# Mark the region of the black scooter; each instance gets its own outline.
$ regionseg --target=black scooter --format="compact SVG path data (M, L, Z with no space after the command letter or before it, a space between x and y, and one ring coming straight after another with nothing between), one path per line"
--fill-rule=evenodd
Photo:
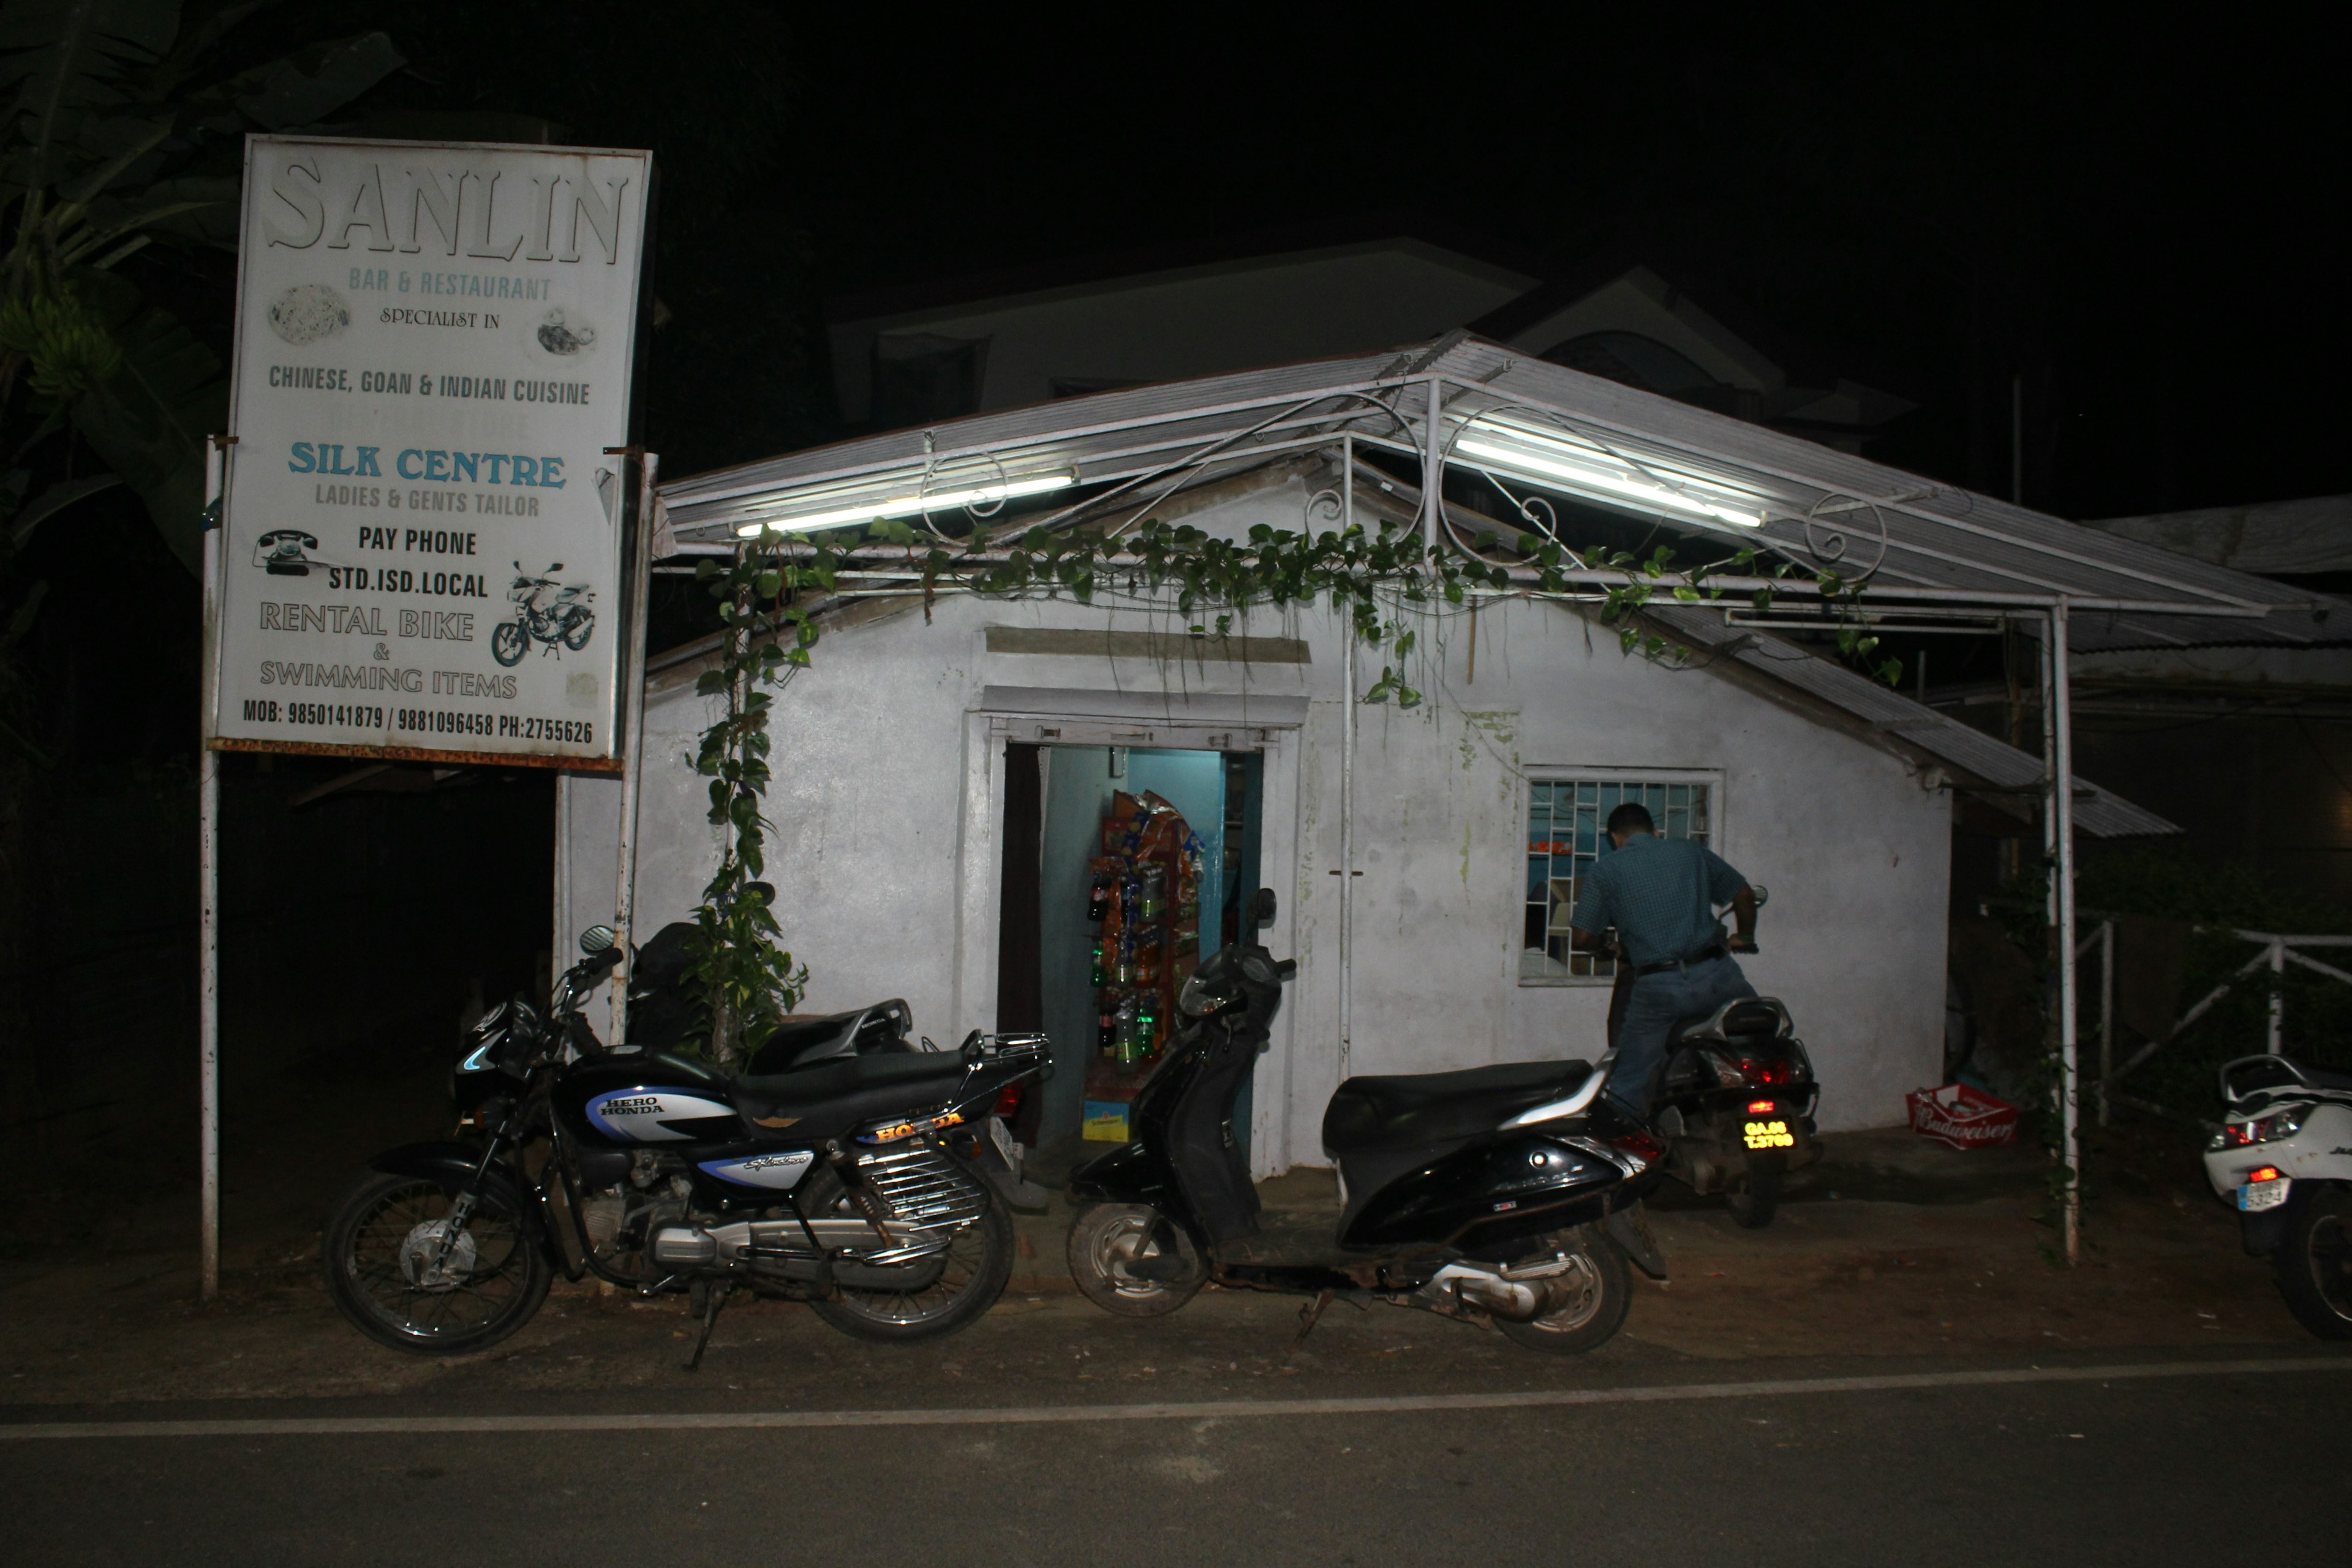
M1628 1255L1656 1278L1666 1271L1639 1210L1664 1151L1645 1131L1619 1118L1600 1093L1608 1068L1574 1060L1511 1064L1435 1075L1349 1078L1327 1107L1322 1140L1340 1171L1345 1205L1334 1247L1322 1257L1275 1263L1239 1256L1257 1229L1258 1202L1233 1123L1236 1097L1264 1048L1295 962L1276 962L1254 935L1275 918L1275 894L1262 889L1252 904L1251 934L1211 957L1186 983L1178 1005L1185 1022L1130 1107L1135 1140L1089 1163L1072 1177L1068 1261L1077 1287L1097 1305L1122 1316L1154 1317L1178 1310L1205 1284L1307 1294L1301 1338L1330 1300L1384 1301L1475 1321L1492 1321L1519 1344L1564 1354L1592 1350L1618 1331L1631 1301Z

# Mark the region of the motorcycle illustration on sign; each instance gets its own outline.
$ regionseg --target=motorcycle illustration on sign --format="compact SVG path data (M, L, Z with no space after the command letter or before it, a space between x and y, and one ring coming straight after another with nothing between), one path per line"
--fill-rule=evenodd
M520 661L535 641L579 652L592 638L594 616L587 602L594 597L589 584L560 584L553 575L565 570L562 563L551 563L546 574L535 576L523 572L519 561L514 563L517 574L508 596L517 607L516 620L499 624L491 635L491 652L500 666L512 667Z

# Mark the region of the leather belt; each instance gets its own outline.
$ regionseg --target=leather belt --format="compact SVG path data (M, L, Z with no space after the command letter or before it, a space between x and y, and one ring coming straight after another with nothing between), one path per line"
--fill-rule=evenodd
M1636 966L1634 973L1637 977L1669 971L1684 969L1698 963L1729 956L1727 949L1723 943L1717 942L1685 958L1654 962Z

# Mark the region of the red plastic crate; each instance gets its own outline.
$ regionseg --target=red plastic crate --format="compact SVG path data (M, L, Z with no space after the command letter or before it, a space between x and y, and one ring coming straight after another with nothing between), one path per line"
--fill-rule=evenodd
M1913 1131L1957 1149L1964 1150L2013 1142L2018 1135L2019 1108L1964 1083L1953 1082L1937 1088L1918 1089L1906 1096Z

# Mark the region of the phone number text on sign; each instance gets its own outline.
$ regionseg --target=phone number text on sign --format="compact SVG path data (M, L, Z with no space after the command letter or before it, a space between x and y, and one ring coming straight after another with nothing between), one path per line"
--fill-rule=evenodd
M636 636L622 572L631 401L652 166L645 152L383 142L274 134L247 139L242 224L236 355L220 549L209 735L215 744L459 753L608 768L617 757L624 647ZM286 701L284 688L329 686L383 694L383 705ZM489 699L493 710L413 705L418 699Z

